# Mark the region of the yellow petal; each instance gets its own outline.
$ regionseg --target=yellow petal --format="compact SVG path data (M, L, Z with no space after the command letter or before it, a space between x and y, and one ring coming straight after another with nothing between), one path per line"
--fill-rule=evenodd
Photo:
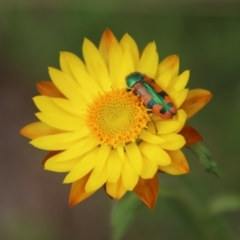
M134 190L134 191L143 202L151 209L153 209L155 205L158 195L158 187L159 189L158 181L158 177L156 173L155 176L151 179L141 179L140 177L137 185Z
M110 29L106 29L103 34L101 40L100 39L99 51L101 54L107 66L109 66L109 53L112 45L118 43L118 42L116 38L113 33L112 33Z
M164 90L166 90L172 78L173 70L170 68L169 68L160 75L158 75L155 79L156 83Z
M140 174L141 178L146 179L148 179L153 178L156 173L158 169L158 166L156 162L149 159L143 155L142 160L143 160L143 164L142 171Z
M91 174L89 174L80 179L72 184L69 200L69 205L72 206L82 201L92 195L94 192L87 193L85 190L85 186L87 182L90 175Z
M121 46L124 52L126 51L130 52L133 62L134 68L136 69L138 65L139 61L139 51L136 43L132 37L130 35L126 34L122 37L122 38L120 42L120 46Z
M140 174L142 170L142 156L137 145L135 144L137 143L131 143L125 146L126 153L131 163L137 174Z
M73 132L71 132L73 133L68 135L70 136L65 136L67 137L63 139L64 142L68 141L72 141L79 140L89 135L89 128L88 130L87 126L82 127L80 130Z
M50 135L48 135L36 138L29 143L38 148L46 150L63 150L68 149L68 148L73 146L76 142L76 140L74 141L64 141L65 139L73 134L72 132L67 132L69 133L62 133Z
M74 54L69 52L60 52L60 64L62 71L68 75L72 78L77 82L80 76L76 73L78 73L77 69L82 69L80 70L86 71L86 69L85 65L81 59Z
M123 196L127 191L128 190L124 187L121 176L116 183L112 183L108 182L106 184L106 191L108 195L117 200L118 200L123 197Z
M38 90L40 94L45 96L54 97L64 98L67 97L62 94L64 93L61 93L57 87L51 82L45 81L41 81L36 84Z
M125 156L125 160L123 164L122 173L122 178L123 184L126 189L130 191L132 191L136 185L138 181L139 176L134 169L131 162L130 161L127 156Z
M90 75L103 90L107 91L111 90L111 82L109 76L109 75L106 64L103 59L99 51L91 41L87 39L84 39L83 48L83 54L88 72Z
M144 156L152 161L156 162L158 165L163 166L169 165L171 163L171 159L167 152L162 149L159 145L152 144L144 142L142 142L139 144L139 148L141 152Z
M157 78L161 75L164 74L165 71L169 69L172 69L172 78L176 77L178 75L179 69L179 57L176 55L173 55L169 56L164 59L159 63L156 75L156 79Z
M153 133L156 131L155 128L156 125L157 130L157 134L165 134L173 132L179 129L182 124L178 121L172 119L166 120L162 120L156 121L155 122L155 127L153 121L148 124L148 130L152 129L151 130L152 134Z
M71 169L71 170L67 175L64 180L63 183L69 183L74 182L81 178L90 172L94 167L96 162L96 158L98 149L95 148L87 153L82 157L78 157L78 161L79 161L75 166L75 167ZM64 161L67 162L69 161Z
M106 167L102 169L102 172L97 172L97 173L94 171L92 172L90 177L85 187L85 191L88 193L89 192L95 191L101 187L106 183L107 179L107 172Z
M131 51L125 50L123 52L123 70L124 76L126 76L131 73L135 71L136 69L134 65L134 60L130 52ZM124 79L122 86L119 86L119 88L121 87L123 88L127 88L126 82Z
M141 139L149 143L156 144L160 144L165 142L165 140L164 139L160 137L155 134L152 133L148 131L142 131L139 137Z
M179 175L188 173L189 171L189 167L186 159L182 151L181 150L178 150L174 151L168 151L168 153L170 156L172 160L172 162L170 165L163 167L164 166L159 166L159 169L169 174L175 175Z
M194 89L189 91L185 101L184 102L181 107L183 109L184 109L187 114L187 118L189 118L191 117L208 103L208 102L212 97L212 93L206 90L202 89Z
M98 143L93 139L89 137L86 137L82 139L73 146L64 151L57 155L52 157L53 158L57 161L61 162L62 161L66 161L74 158L79 157L92 150L97 147Z
M156 46L155 42L152 42L147 45L143 51L142 55L141 56L139 64L136 70L152 78L155 78L156 70L157 70L158 58L158 54L156 51Z
M42 112L50 112L58 114L61 114L64 115L68 113L62 109L53 102L52 98L45 96L37 96L33 98L33 100L38 109ZM58 98L64 101L69 101L69 100L61 98Z
M82 98L87 94L83 92L78 84L70 77L66 74L57 69L56 69L49 67L49 74L53 82L60 91L69 99L73 101L80 102L84 99Z
M96 157L96 162L95 166L87 183L85 188L86 192L91 192L96 190L102 186L107 180L108 175L107 174L107 162L111 148L110 146L105 146L101 145L98 150L98 153Z
M125 154L124 151L125 151L122 145L119 145L116 149L120 157L120 158L122 161L123 163Z
M174 131L176 132L174 133L178 133L183 127L186 121L187 116L186 112L182 109L178 109L177 113L174 117L174 121L175 120L181 123L180 127Z
M106 164L107 160L108 160L111 149L111 146L107 146L101 145L99 148L98 155L97 153L96 159L97 157L96 165L94 171L98 172L102 171L103 168Z
M168 92L175 91L179 91L185 88L186 85L189 79L190 73L190 72L191 71L187 70L185 71L181 74L173 79L170 83L166 90L167 92L170 91Z
M179 108L185 100L186 98L188 93L188 89L183 89L178 92L175 92L173 97L172 98L173 101L177 109L178 108ZM171 94L170 92L169 94Z
M121 158L118 153L117 150L111 150L109 156L107 163L107 168L108 182L111 183L116 183L118 181L121 174L122 166L122 162Z
M52 159L48 159L44 164L44 169L47 170L57 172L68 172L72 170L76 165L79 161L79 158L74 158L76 159L67 160L69 161L59 162L53 161Z
M43 165L52 157L62 152L63 151L49 151L45 157L44 158L42 162L42 166Z
M52 127L42 122L34 122L24 127L20 130L20 134L31 139L32 139L43 136L48 135L50 135L58 133L62 133L63 131Z
M117 43L113 43L110 49L109 56L109 69L110 77L112 81L113 87L116 88L121 87L125 78L124 72L123 59L123 53L121 48L119 44Z
M40 112L35 114L39 120L55 128L56 128L67 131L73 131L80 130L83 125L85 124L84 119L79 118L69 114L62 114L51 112L43 112L45 113Z
M102 91L101 90L101 89L97 84L90 76L87 71L86 67L82 61L75 55L67 52L62 52L60 57L61 67L61 68L64 67L65 73L69 75L72 79L74 79L77 84L81 87L81 90L83 90L82 95L86 100L88 100L88 96L83 94L89 93L94 94L94 95Z
M163 136L161 137L165 139L165 142L160 146L164 149L171 150L177 150L183 147L185 144L186 143L184 137L182 135L173 133L169 133L171 134L161 135Z
M67 99L57 98L53 98L51 99L55 105L64 110L64 111L74 115L75 116L83 118L86 114L86 105L84 105L84 101L81 103L73 102Z

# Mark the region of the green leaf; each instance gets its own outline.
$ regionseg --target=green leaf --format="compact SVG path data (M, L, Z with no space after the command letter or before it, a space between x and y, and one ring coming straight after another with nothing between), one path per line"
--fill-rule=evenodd
M210 210L214 215L221 214L227 212L229 212L240 211L240 196L238 195L223 195L225 196L220 196L211 202L209 208L210 206Z
M201 143L194 144L187 147L189 149L197 156L201 164L203 164L205 168L205 170L211 173L212 173L219 178L223 177L219 169L218 168L217 164L213 159L211 152L208 150L206 146L205 146L200 142Z
M114 240L120 240L126 232L132 223L138 211L144 206L137 196L133 193L129 193L123 198L117 202L114 202L114 203L111 214L111 222L112 228L111 239Z

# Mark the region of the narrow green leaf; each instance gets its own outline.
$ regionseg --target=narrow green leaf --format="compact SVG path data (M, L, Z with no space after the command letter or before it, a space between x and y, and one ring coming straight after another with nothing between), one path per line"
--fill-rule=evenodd
M240 196L238 195L222 195L224 196L220 196L211 202L209 206L211 212L215 215L221 214L227 212L229 212L240 211Z
M219 178L223 177L219 169L218 168L217 164L213 159L211 152L200 142L201 143L194 144L187 147L189 149L197 156L201 164L203 164L205 168L205 170L211 173L212 173Z
M114 203L111 214L111 222L112 228L111 239L114 240L120 240L126 232L132 223L138 211L144 206L137 196L133 193L129 193L123 198L117 202L114 202Z

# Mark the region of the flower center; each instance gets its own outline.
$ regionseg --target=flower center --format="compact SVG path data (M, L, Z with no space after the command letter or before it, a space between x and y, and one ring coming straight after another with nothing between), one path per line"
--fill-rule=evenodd
M146 128L149 119L146 108L137 96L136 96L131 92L127 92L123 89L121 90L117 89L99 96L93 100L93 102L89 105L87 117L87 124L91 132L96 139L102 144L110 145L116 148L119 144L123 144L135 141L143 129Z

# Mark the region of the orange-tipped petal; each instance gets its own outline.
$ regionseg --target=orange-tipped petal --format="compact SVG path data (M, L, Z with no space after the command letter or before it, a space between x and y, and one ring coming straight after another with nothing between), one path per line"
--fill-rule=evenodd
M143 73L152 78L155 76L158 64L158 55L155 42L149 42L151 43L147 44L142 53L141 56L139 63L136 70Z
M99 50L104 60L108 67L109 56L110 50L112 45L118 42L116 38L113 33L112 33L110 29L107 28L104 32L100 41Z
M198 131L192 127L188 125L185 125L181 131L178 133L180 134L184 137L186 142L185 146L186 146L197 143L201 141L202 141L202 137Z
M85 190L85 186L88 180L91 173L90 173L85 176L72 184L70 194L69 201L69 205L72 206L82 201L92 195L94 192L87 193Z
M82 50L84 59L89 75L92 77L102 90L107 91L111 90L112 84L111 80L110 78L108 69L105 61L102 55L99 50L89 39L85 38L82 46Z
M176 55L172 55L167 57L160 62L158 66L156 77L157 78L163 74L163 73L169 69L172 69L172 79L178 75L179 69L179 57Z
M127 191L128 190L124 187L121 177L120 177L116 183L111 183L107 182L105 186L105 189L108 195L112 198L118 200L123 197L123 196Z
M189 119L191 117L201 109L205 106L212 97L213 96L212 93L207 90L203 89L194 89L189 91L185 101L184 102L181 107L183 109L184 109L187 114L187 118Z
M57 88L52 82L45 81L41 81L36 84L38 90L41 95L45 95L46 96L51 97L66 98Z
M162 167L163 166L159 166L159 169L164 172L169 173L167 174L178 175L185 174L189 172L189 167L186 159L185 156L181 150L178 150L174 151L168 151L168 153L171 158L172 162L170 165Z
M155 176L151 179L145 179L139 178L139 179L138 183L134 189L134 191L143 202L151 209L153 209L155 205L158 195L158 187L159 189L158 182L158 176L156 173Z
M120 41L120 45L122 49L126 56L126 52L129 52L132 60L133 62L134 68L135 70L139 62L139 52L138 47L136 43L132 37L128 34L126 33L122 38Z
M30 124L29 124L21 129L20 132L22 135L31 139L35 139L35 138L47 135L55 134L59 133L63 133L63 131L52 127L42 122L35 122Z
M50 151L45 157L43 160L42 164L44 165L47 160L52 157L62 152L63 151Z
M82 60L79 57L72 53L71 52L61 51L60 54L60 64L62 71L72 78L76 80L78 83L79 78L81 78L79 74L78 70L81 70L81 74L82 72L86 72L86 67Z

